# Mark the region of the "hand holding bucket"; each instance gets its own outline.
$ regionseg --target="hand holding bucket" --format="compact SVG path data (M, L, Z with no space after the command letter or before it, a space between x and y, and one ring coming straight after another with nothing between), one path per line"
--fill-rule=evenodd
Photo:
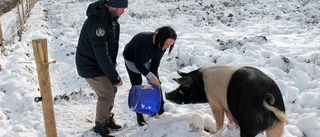
M129 92L128 103L130 109L136 112L149 115L151 117L158 116L156 116L160 108L161 102L161 91L159 87L152 84L153 85L148 85L136 85L131 88Z

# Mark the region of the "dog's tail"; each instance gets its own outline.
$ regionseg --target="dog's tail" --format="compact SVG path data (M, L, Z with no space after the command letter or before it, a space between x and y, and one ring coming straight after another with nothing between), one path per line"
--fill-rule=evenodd
M272 100L268 101L270 102L270 104L265 100L267 99L263 100L263 102L264 106L270 111L272 111L279 120L286 123L286 124L288 123L288 119L283 111L280 110L273 106L270 105L274 104L275 100L274 96L270 94L269 93L268 98Z

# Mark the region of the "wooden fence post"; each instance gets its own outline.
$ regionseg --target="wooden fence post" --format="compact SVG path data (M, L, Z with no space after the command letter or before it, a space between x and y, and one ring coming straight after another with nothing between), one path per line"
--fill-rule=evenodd
M3 34L2 30L1 21L0 22L0 40L1 54L5 56L7 55L4 42ZM0 69L1 71L1 67Z
M3 44L4 39L3 36L1 23L1 19L0 21L0 46L4 45Z
M22 8L22 14L23 22L25 23L26 22L25 13L26 15L25 10L23 0L20 0L20 1Z
M49 71L48 52L47 43L47 39L39 39L37 40L32 40L32 44L36 63L37 68L38 78L40 88L43 113L45 125L46 137L57 137L56 123L55 119L52 94L51 88L51 84Z
M28 0L26 0L26 7L28 14L30 10L30 5Z
M24 25L24 20L23 22L24 19L22 18L24 18L22 14L21 16L20 5L20 1L18 1L17 6L18 10L18 14L20 23L20 28L18 28L18 32L19 40L20 42L22 38L22 34Z

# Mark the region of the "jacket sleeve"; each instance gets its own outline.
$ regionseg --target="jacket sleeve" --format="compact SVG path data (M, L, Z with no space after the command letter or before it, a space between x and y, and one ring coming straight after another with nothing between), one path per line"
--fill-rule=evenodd
M109 52L119 52L117 51L109 51L107 47L112 45L108 45L108 35L113 34L114 34L112 29L110 28L108 28L103 25L99 23L95 23L97 24L92 25L89 33L90 40L92 44L92 46L96 60L98 63L100 67L109 79L112 84L115 85L119 83L121 79L120 79L119 75L114 66L111 58Z
M142 75L147 76L147 75L149 72L149 70L145 67L144 63L147 63L145 62L144 62L146 57L145 56L149 53L145 53L150 51L147 50L147 46L148 46L150 45L146 45L144 41L140 39L139 39L136 41L134 47L135 45L134 52L135 52L134 57L134 62L137 69L138 70L140 71Z
M159 79L158 72L158 70L162 56L161 56L157 58L156 58L151 61L150 67L150 71Z

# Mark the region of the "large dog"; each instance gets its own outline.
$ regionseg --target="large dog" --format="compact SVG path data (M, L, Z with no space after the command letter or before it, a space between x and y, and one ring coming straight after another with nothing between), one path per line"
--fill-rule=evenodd
M191 72L187 73L178 72L178 74L183 77L174 80L180 84L178 88L171 92L165 94L166 99L179 104L200 103L209 103L213 114L217 124L217 131L223 128L224 114L225 113L230 122L235 122L240 128L241 137L253 137L265 130L268 137L281 137L285 123L288 123L288 119L285 115L285 108L281 92L275 82L269 77L261 71L256 68L247 66L229 66L225 65L223 66L211 66L200 68Z

